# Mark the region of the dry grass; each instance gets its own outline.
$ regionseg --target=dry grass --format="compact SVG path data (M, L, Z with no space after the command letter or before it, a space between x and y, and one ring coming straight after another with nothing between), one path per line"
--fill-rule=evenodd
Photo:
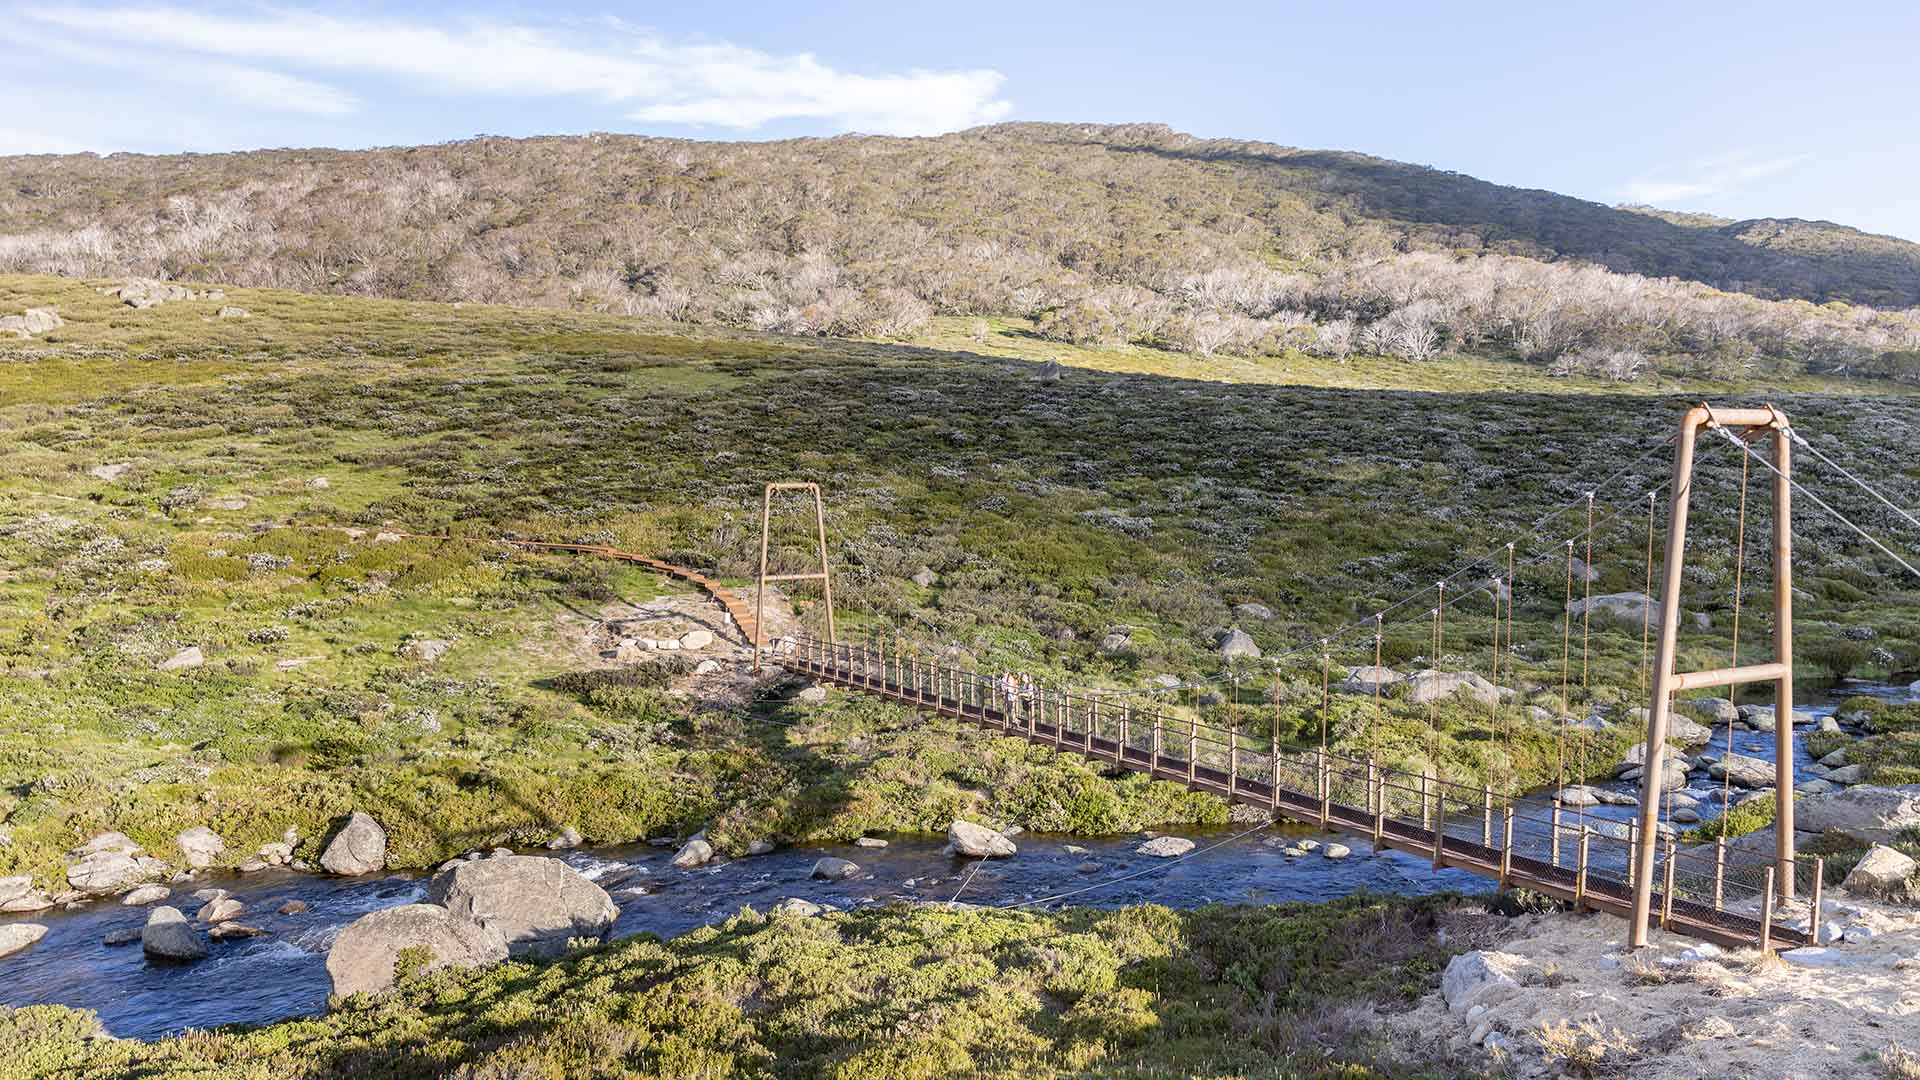
M1535 1034L1538 1047L1543 1056L1558 1067L1562 1074L1577 1077L1603 1077L1621 1075L1639 1051L1639 1046L1627 1033L1615 1027L1608 1027L1589 1021L1563 1020L1541 1027Z
M1886 1080L1920 1080L1920 1055L1907 1049L1896 1041L1881 1051L1878 1057L1879 1073Z

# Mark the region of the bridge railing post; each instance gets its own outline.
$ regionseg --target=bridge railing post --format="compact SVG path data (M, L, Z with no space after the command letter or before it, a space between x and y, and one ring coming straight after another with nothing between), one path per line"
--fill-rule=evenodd
M1483 784L1482 791L1482 845L1490 847L1492 843L1493 803L1490 787Z
M1769 866L1764 869L1758 936L1758 947L1763 954L1771 951L1771 928L1775 896L1775 867Z
M1666 844L1666 860L1664 876L1660 925L1663 930L1668 929L1671 923L1676 875L1675 859L1676 847L1674 839L1669 837Z
M1237 728L1229 728L1229 778L1228 789L1230 798L1237 794L1237 780L1239 757L1238 737Z
M1125 702L1122 706L1119 722L1119 730L1118 747L1116 753L1116 761L1124 764L1126 755L1130 740L1131 702Z
M1578 847L1575 895L1574 901L1577 907L1584 907L1589 864L1589 852L1591 832L1591 827L1583 823L1581 826Z
M1373 835L1372 839L1375 855L1380 854L1383 850L1384 824L1388 800L1388 780L1392 770L1388 770L1379 776L1377 798L1373 808Z
M1188 763L1188 780L1191 785L1197 780L1198 737L1197 734L1198 720L1197 715L1189 718Z
M1813 876L1810 906L1810 927L1811 943L1816 946L1821 945L1821 926L1823 903L1824 857L1816 857L1814 861Z
M1510 887L1511 879L1511 867L1515 818L1515 811L1510 802L1505 809L1501 855L1499 885L1504 890Z
M1726 857L1726 843L1724 835L1717 838L1715 844L1715 864L1713 890L1713 906L1716 911L1722 910L1724 902L1724 888Z
M1332 770L1331 761L1324 749L1319 752L1320 766L1319 789L1320 803L1319 811L1322 828L1327 827L1330 821L1330 815L1332 784Z
M1151 766L1150 775L1157 774L1161 767L1161 763L1163 739L1163 714L1156 708L1153 719L1151 754Z
M1445 792L1442 788L1438 793L1437 805L1433 831L1432 858L1433 869L1444 869L1444 848L1446 821Z
M1550 853L1551 865L1557 869L1560 865L1561 857L1562 803L1560 798L1556 795L1551 804L1550 827Z
M1419 789L1421 824L1423 829L1431 828L1432 822L1429 810L1429 795L1431 771L1423 767L1419 782Z

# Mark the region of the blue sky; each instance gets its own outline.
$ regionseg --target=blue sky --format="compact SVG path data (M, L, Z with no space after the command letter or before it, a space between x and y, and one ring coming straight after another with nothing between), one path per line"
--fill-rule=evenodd
M1193 134L1362 151L1605 202L1641 202L1726 215L1819 217L1920 241L1920 4L1894 2L1826 5L1664 3L1552 4L1208 2L1152 3L788 3L463 5L104 5L48 2L0 6L0 153L219 150L277 146L369 146L435 142L472 136L617 131L709 138L767 138L848 131L930 134L997 120L1158 121Z

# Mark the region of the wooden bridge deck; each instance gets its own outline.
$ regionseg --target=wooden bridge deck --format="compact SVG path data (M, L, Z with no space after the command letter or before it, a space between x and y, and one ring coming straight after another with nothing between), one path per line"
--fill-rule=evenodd
M1587 862L1585 839L1579 845L1579 863L1562 857L1558 844L1516 845L1510 823L1501 837L1490 836L1492 816L1474 808L1469 828L1447 824L1446 796L1437 797L1438 821L1416 820L1387 812L1389 778L1369 779L1365 807L1332 799L1328 764L1305 766L1322 770L1316 785L1327 795L1241 774L1237 750L1227 770L1162 748L1157 722L1152 746L1140 746L1122 728L1101 733L1098 706L1089 714L1093 722L1078 727L1054 719L1073 714L1067 709L1004 707L991 682L974 673L922 666L908 681L905 661L897 679L889 665L845 647L802 641L785 654L775 650L774 663L811 678L981 726L987 729L1214 794L1298 821L1365 840L1375 848L1399 850L1431 861L1435 867L1452 867L1626 918L1632 911L1632 884L1617 873ZM1656 886L1651 925L1732 947L1762 944L1790 947L1810 942L1806 933L1768 918L1770 907L1755 897L1753 913L1706 900L1701 891L1673 889L1674 872L1664 875L1668 888ZM1287 769L1276 752L1271 776L1301 775L1297 764ZM1197 745L1190 727L1175 744ZM1427 806L1424 786L1420 794L1423 820Z

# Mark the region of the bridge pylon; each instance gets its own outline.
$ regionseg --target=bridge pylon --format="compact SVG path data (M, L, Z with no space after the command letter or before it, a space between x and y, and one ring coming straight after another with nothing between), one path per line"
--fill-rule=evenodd
M1791 532L1791 428L1785 415L1771 404L1761 409L1716 409L1704 404L1690 409L1680 421L1675 447L1657 647L1652 683L1636 847L1633 853L1633 908L1630 923L1630 949L1647 945L1667 737L1673 695L1682 690L1768 681L1776 684L1775 741L1776 850L1772 878L1779 899L1792 900L1795 889L1793 789L1793 686ZM1678 623L1696 439L1700 431L1721 429L1745 443L1772 436L1773 660L1767 663L1688 673L1675 672Z
M753 671L761 671L761 657L767 638L764 628L764 602L766 587L769 582L815 580L821 581L824 597L826 635L829 644L837 642L822 497L818 483L790 481L767 484L764 492L761 536L754 615L755 623L752 644L754 656ZM769 574L769 555L772 505L775 494L783 491L803 491L811 494L815 516L815 536L820 570L816 572L785 574Z

